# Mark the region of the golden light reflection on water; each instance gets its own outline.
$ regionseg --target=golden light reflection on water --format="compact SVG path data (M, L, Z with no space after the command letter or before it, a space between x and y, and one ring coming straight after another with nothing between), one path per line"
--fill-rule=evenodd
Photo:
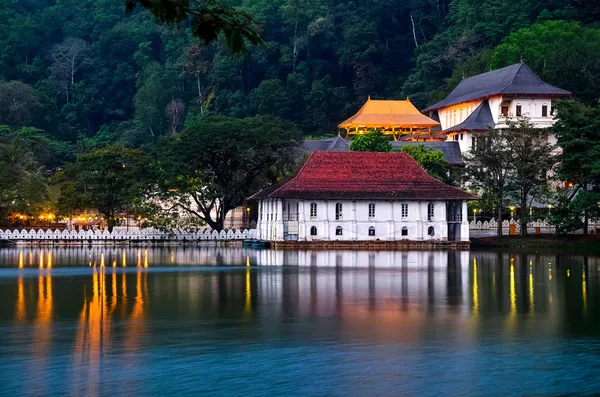
M529 309L532 314L534 311L534 285L533 272L532 265L533 267L533 263L530 259L529 268Z
M248 255L246 258L246 262L245 285L245 313L250 315L251 311L251 295L252 293L251 288L250 265L250 258Z
M101 381L101 369L100 364L111 347L111 335L113 318L119 313L134 320L127 322L126 337L125 344L127 348L137 345L139 340L143 335L145 329L138 321L145 318L145 310L147 290L147 273L141 270L137 270L135 303L130 316L127 316L127 274L122 272L120 287L121 296L119 296L119 283L116 269L108 270L103 265L98 268L94 265L92 277L92 295L90 300L84 291L84 302L79 317L79 322L73 356L72 387L74 395L99 395L99 389ZM107 285L110 281L110 290Z
M19 275L18 280L17 297L17 301L15 313L15 317L17 321L21 321L25 319L26 315L24 288L23 277Z
M19 256L19 262L18 266L21 270L24 266L24 255L23 251L20 251Z
M584 267L582 275L582 290L583 308L584 312L587 312L587 285L586 274L586 270Z
M476 318L479 314L479 289L478 285L477 268L477 262L476 258L473 258L473 314Z

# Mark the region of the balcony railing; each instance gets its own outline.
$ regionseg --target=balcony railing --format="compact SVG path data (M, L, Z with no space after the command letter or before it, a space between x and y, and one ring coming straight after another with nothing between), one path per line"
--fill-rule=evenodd
M299 219L298 217L298 213L284 213L283 216L283 220L286 221L298 221Z

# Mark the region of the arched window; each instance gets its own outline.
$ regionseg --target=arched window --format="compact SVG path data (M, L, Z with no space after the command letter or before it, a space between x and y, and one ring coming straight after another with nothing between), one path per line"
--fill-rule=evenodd
M371 219L375 218L375 205L374 203L370 203L368 206L368 217Z
M335 231L336 236L341 236L343 234L343 230L341 226L337 226L339 227L336 227L336 233Z
M405 225L404 227L402 227L401 231L401 235L404 236L408 236L408 229Z
M370 226L368 230L368 235L371 236L375 236L375 228L374 226Z
M427 220L429 221L433 221L434 219L434 205L433 203L429 203L427 209Z
M310 218L312 219L316 219L317 215L317 203L314 203L314 202L310 204Z
M342 209L343 208L341 203L336 203L335 212L335 219L338 220L339 220L343 218Z
M310 229L310 235L312 236L316 236L317 234L317 230L316 226L312 226Z
M434 236L435 234L434 227L432 226L431 225L428 229L428 236Z

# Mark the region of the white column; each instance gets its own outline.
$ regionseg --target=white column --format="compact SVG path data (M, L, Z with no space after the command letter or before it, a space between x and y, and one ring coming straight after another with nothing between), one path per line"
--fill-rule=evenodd
M463 200L462 205L462 212L461 233L461 241L468 241L470 240L469 235L468 212L467 214L467 202Z
M330 212L329 207L329 201L325 199L324 203L325 211L325 216L323 224L324 226L323 235L323 239L328 240L330 235L329 228L329 216Z
M358 238L357 228L356 213L356 201L352 201L351 208L351 232L350 239L353 240L357 240Z
M300 200L298 206L298 223L299 221L298 240L301 241L305 241L306 239L306 226L305 221L304 204L304 200Z
M395 239L394 220L394 210L393 206L394 202L390 200L389 202L388 219L388 240L393 240Z
M257 239L261 239L262 234L261 230L263 226L262 217L262 200L259 200L258 205L258 211L257 228L256 226L257 234Z
M423 218L423 212L422 208L423 206L423 202L418 200L417 205L417 233L416 238L420 240L424 239L424 235L423 230L425 226L427 220Z
M283 213L283 200L279 198L276 202L276 227L275 225L276 234L275 239L278 241L282 241L284 240L284 236Z

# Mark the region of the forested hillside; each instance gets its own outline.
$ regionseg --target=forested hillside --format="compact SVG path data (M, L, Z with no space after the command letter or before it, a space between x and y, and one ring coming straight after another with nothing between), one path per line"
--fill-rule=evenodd
M576 96L591 104L600 96L600 4L594 0L333 0L237 0L236 5L254 18L260 28L265 45L249 45L246 55L233 55L223 39L205 46L192 36L189 24L178 26L157 24L151 13L141 6L126 14L124 0L95 0L84 2L72 0L0 0L0 123L15 131L23 127L32 127L25 132L51 141L46 166L52 167L81 153L116 142L137 148L154 142L159 136L180 131L187 116L208 112L238 117L273 115L295 122L306 136L334 133L336 124L357 110L369 94L375 98L409 98L421 108L446 94L462 77L523 60L547 81L573 91Z

